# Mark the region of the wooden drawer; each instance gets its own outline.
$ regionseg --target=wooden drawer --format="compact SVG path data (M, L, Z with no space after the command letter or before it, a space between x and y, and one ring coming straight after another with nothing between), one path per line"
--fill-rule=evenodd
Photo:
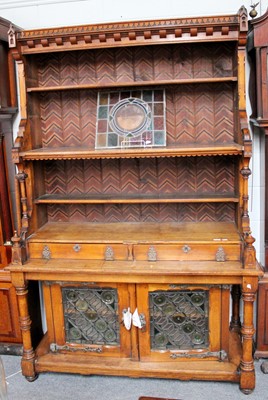
M129 253L128 246L123 244L102 244L68 243L33 243L29 242L29 258L39 258L48 259L52 258L63 259L86 259L109 260L128 260L128 255Z
M137 260L146 260L150 261L163 260L192 261L200 261L204 260L211 261L236 261L240 260L240 250L241 252L240 244L218 244L188 244L155 244L157 245L143 244L134 246L134 258Z

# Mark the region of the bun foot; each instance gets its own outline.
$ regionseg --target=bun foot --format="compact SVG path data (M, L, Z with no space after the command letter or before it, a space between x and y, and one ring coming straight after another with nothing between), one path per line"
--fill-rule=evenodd
M28 376L25 376L26 380L30 382L34 382L38 377L39 376L37 373L36 375L32 377Z

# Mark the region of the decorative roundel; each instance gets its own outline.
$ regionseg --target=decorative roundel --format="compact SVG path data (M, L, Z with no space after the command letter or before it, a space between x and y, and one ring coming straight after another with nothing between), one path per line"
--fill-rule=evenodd
M130 137L135 137L143 133L147 129L151 122L151 110L148 104L142 100L138 98L128 98L122 100L115 104L110 113L109 118L109 122L111 127L114 132L122 136L132 138Z

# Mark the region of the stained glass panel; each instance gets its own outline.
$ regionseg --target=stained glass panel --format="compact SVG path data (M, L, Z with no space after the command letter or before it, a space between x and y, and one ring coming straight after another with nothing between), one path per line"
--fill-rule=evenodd
M165 146L166 142L165 98L165 91L160 89L154 90L128 90L108 92L99 92L98 96L97 113L98 118L96 126L96 138L95 145L96 149L107 148L142 147Z

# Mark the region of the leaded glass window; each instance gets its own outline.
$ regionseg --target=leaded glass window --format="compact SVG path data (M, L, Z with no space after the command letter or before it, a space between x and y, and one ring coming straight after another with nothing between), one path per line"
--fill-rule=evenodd
M158 291L149 293L150 313L150 323L151 349L156 350L176 350L181 349L185 350L207 348L209 343L208 334L208 291L202 290L181 290L179 291Z
M119 329L118 306L118 299L117 290L112 288L88 288L66 287L62 289L66 342L73 343L88 344L119 345Z
M142 147L162 146L166 146L165 105L165 91L161 89L133 90L124 91L102 92L98 92L96 136L96 149L107 148Z

